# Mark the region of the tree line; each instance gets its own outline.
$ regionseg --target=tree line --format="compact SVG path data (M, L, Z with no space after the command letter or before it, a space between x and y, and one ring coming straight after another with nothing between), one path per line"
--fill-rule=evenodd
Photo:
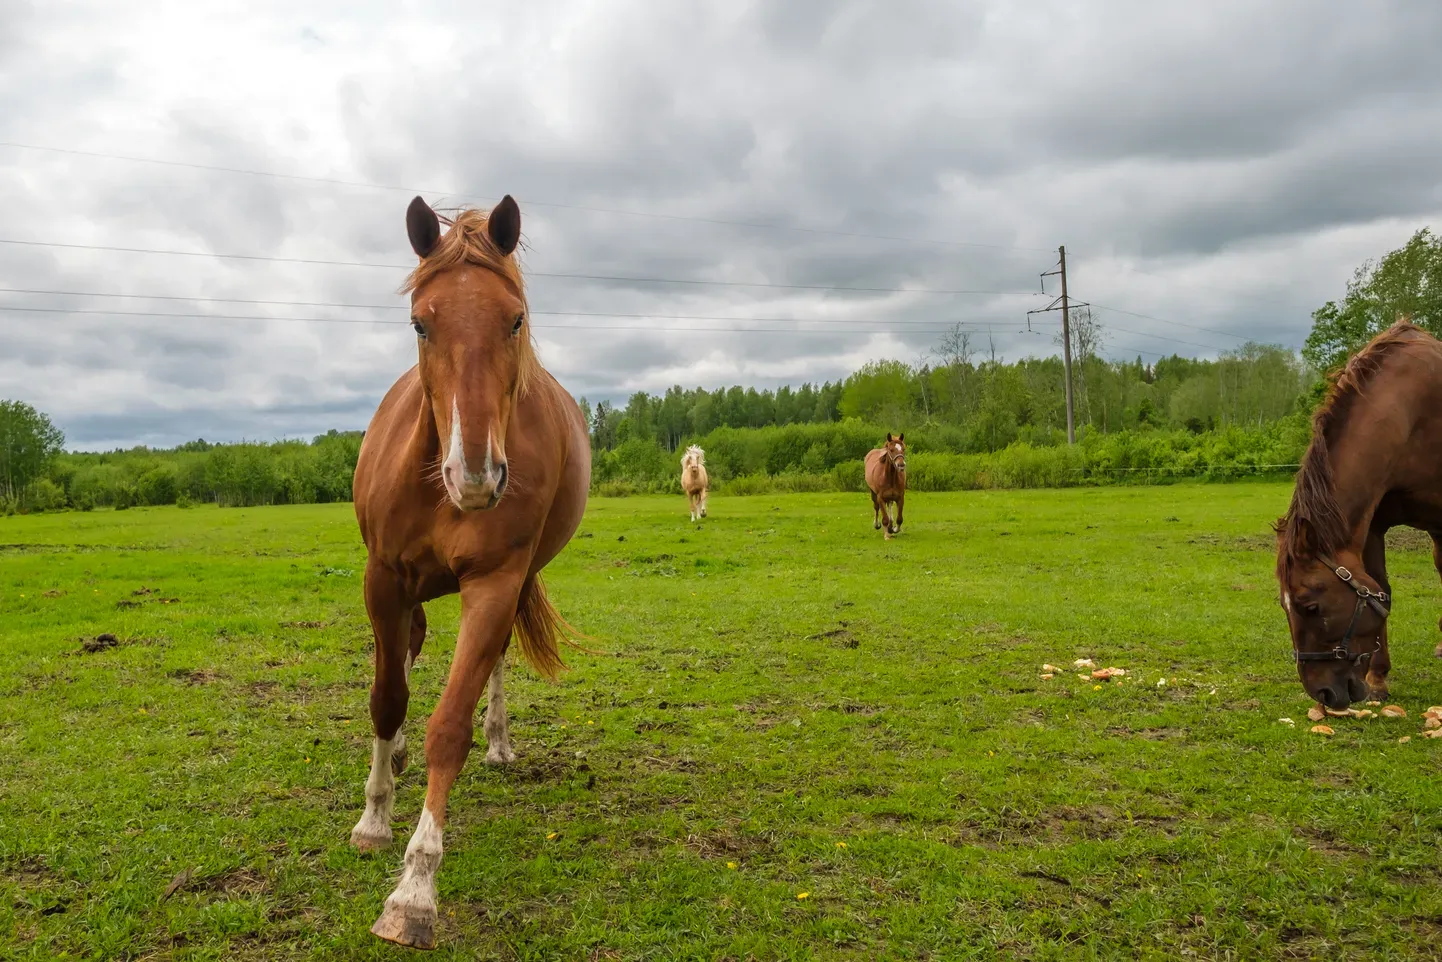
M1358 267L1340 302L1329 301L1313 313L1313 327L1300 353L1251 341L1210 361L1172 355L1155 361L1106 359L1104 323L1084 307L1071 323L1076 447L1066 446L1063 365L1058 356L1005 361L958 323L917 364L878 359L839 381L778 388L670 389L661 394L634 393L623 407L579 400L591 428L596 492L680 491L676 450L694 441L706 448L708 469L719 486L735 491L860 489L860 459L889 429L908 432L910 485L924 490L1160 480L1184 476L1224 478L1289 472L1308 442L1307 418L1325 389L1325 377L1400 315L1442 337L1442 242L1423 227L1400 248ZM308 441L223 444L195 441L165 451L145 448L99 453L67 453L62 433L48 418L23 401L0 401L0 512L209 502L227 506L347 501L363 432L332 431Z

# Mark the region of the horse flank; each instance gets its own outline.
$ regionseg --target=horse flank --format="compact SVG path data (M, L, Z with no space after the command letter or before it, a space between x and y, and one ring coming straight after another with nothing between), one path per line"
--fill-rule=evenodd
M1391 356L1415 343L1413 335L1422 331L1404 316L1377 336L1349 360L1333 378L1325 399L1313 416L1313 435L1296 476L1296 485L1287 513L1274 525L1284 556L1284 562L1288 568L1306 554L1333 554L1346 546L1352 536L1337 499L1330 458L1329 445ZM1310 531L1310 545L1306 544L1302 529L1304 522Z

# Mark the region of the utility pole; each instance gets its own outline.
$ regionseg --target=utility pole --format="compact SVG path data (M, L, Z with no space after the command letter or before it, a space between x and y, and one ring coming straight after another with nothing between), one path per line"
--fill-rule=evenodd
M1063 244L1059 248L1059 268L1061 289L1060 300L1062 319L1065 384L1065 397L1067 421L1067 435L1069 444L1075 444L1071 343L1069 325L1069 305L1067 283L1065 248Z
M1062 330L1067 430L1068 445L1075 445L1074 411L1072 377L1072 363L1069 312L1071 306L1089 306L1083 303L1072 305L1068 297L1065 248L1063 244L1059 249L1059 268L1041 274L1044 294L1044 279L1049 276L1060 275L1061 293L1047 308L1027 312L1028 315L1058 310L1062 311Z

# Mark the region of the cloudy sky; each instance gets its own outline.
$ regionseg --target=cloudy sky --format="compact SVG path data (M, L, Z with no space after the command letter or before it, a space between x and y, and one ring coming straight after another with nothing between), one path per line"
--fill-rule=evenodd
M1215 355L1250 338L1299 347L1315 306L1340 294L1354 267L1442 220L1442 112L1434 56L1442 46L1442 5L1420 2L1033 0L1027 3L947 0L443 3L0 2L0 397L24 399L52 415L75 448L293 436L364 427L386 387L415 360L398 286L413 260L404 233L404 207L416 192L438 207L491 203L509 191L521 204L535 325L544 362L576 396L621 398L641 388L823 382L878 357L917 362L954 322L1005 357L1053 353L1057 315L1025 316L1048 303L1038 279L1067 245L1072 294L1097 308L1110 356Z

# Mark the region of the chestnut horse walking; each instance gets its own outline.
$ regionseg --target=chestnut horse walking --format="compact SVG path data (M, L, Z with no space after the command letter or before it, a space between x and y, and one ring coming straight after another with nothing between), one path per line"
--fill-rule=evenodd
M1277 523L1277 577L1302 685L1309 695L1331 708L1341 709L1358 700L1385 697L1390 664L1385 625L1392 601L1385 556L1385 534L1392 526L1407 525L1431 534L1435 566L1442 574L1442 342L1407 321L1399 321L1354 356L1336 379L1313 420L1313 436L1299 470L1289 510Z
M874 506L874 528L884 530L884 538L888 540L901 529L906 483L904 433L894 436L888 431L885 445L868 453L865 458L865 476ZM895 504L894 522L888 512L887 503Z
M706 507L708 478L704 463L704 451L698 446L693 444L688 447L682 456L682 486L687 496L690 507L690 521L695 521L706 516Z
M449 794L472 744L474 714L483 689L490 685L484 726L489 764L512 761L503 686L503 658L513 633L527 662L549 679L562 667L556 643L566 625L546 597L539 572L568 543L583 516L592 468L587 428L576 402L538 362L532 341L523 279L513 256L520 234L520 210L508 194L489 214L471 209L460 213L443 236L436 213L418 196L405 215L408 237L420 261L407 280L419 360L386 393L366 432L354 478L354 504L367 553L363 595L375 638L375 675L369 703L375 736L364 812L350 839L358 850L371 851L390 845L395 778L405 767L408 675L426 636L423 602L458 591L462 604L461 625L449 677L426 731L427 788L423 810L406 849L402 876L371 931L384 940L427 949L435 945L436 885Z

